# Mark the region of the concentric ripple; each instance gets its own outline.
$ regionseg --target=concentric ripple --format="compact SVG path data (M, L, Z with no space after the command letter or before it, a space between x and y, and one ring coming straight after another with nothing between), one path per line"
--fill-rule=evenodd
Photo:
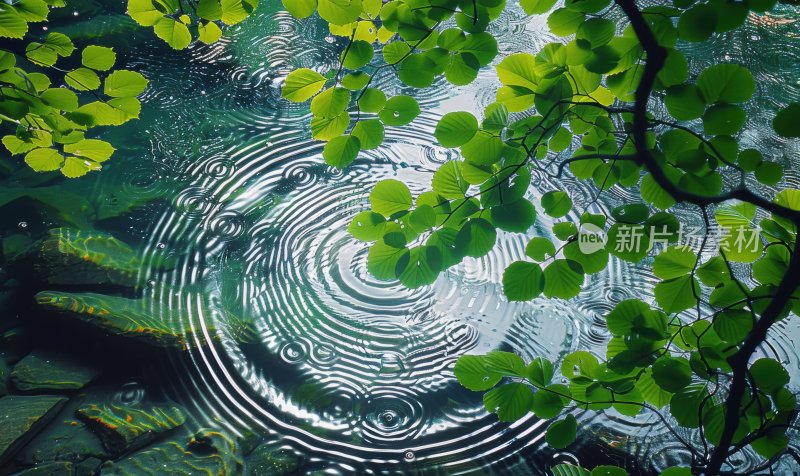
M556 359L580 347L601 354L609 337L601 317L620 300L636 297L650 300L656 279L645 268L611 261L608 269L590 279L579 297L570 301L539 299L531 303L510 303L503 297L499 283L506 265L523 257L527 235L500 234L495 251L482 259L469 259L443 274L433 285L413 290L371 277L366 268L367 245L356 241L345 231L353 215L365 207L372 184L389 176L406 182L414 194L429 188L432 172L457 153L434 145L433 130L440 116L451 110L480 110L495 99L496 79L492 70L482 71L476 83L463 89L427 88L417 95L424 112L409 128L388 128L384 146L363 154L346 171L335 170L323 164L321 144L309 139L309 107L280 100L280 86L293 67L312 67L322 70L335 64L342 44L313 20L298 22L279 10L280 2L265 2L256 17L227 31L225 42L174 53L151 43L133 63L154 79L147 92L141 133L153 142L142 154L149 166L120 171L125 189L164 193L169 186L167 205L148 230L146 263L175 261L172 270L148 273L146 296L153 314L182 328L191 349L166 371L173 396L210 423L243 434L255 431L308 462L303 471L324 470L327 475L386 470L398 473L442 468L449 473L481 471L527 474L560 462L592 462L594 446L579 447L575 454L543 451L544 424L531 415L513 424L500 423L484 410L480 394L464 390L453 377L452 367L459 356L499 349L517 352L526 359L541 356ZM610 452L623 449L660 467L685 460L657 417L580 416L591 430L586 438ZM533 51L552 40L542 16L530 18L511 10L492 26L502 52ZM552 189L568 189L577 206L598 214L635 199L635 194L615 189L600 195L587 183L567 177L557 180L535 176L531 194L539 196ZM764 54L777 64L754 70L763 84L782 83L798 71L772 51ZM783 326L775 331L779 344L773 353L786 363L800 360L789 339L798 329ZM692 69L699 69L724 47L690 54ZM121 401L142 399L142 388L131 382L116 397ZM404 88L389 73L376 78L376 84L396 93ZM743 54L747 35L725 39L728 50ZM783 35L787 32L753 24L745 30L753 35ZM751 138L785 148L786 143L758 129ZM781 104L786 99L768 96L779 89L772 85L761 92L768 103ZM534 232L548 235L552 223L543 217ZM784 92L796 97L800 83ZM798 57L797 47L779 53ZM666 450L669 460L657 460Z

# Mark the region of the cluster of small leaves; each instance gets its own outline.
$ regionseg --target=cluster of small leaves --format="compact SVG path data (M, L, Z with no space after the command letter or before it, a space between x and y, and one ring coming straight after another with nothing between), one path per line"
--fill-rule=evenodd
M195 38L205 44L216 43L222 36L222 26L238 24L250 16L258 5L258 0L198 0L194 1L168 0L128 0L128 13L139 25L152 27L155 34L173 48L179 50L187 48Z
M316 13L328 23L331 34L347 38L339 68L324 75L307 68L298 69L289 74L283 86L282 96L290 101L301 102L311 99L311 133L315 139L327 141L323 154L325 161L331 166L344 167L355 161L359 151L377 148L383 141L386 127L406 126L419 115L420 109L416 99L407 95L388 96L380 88L373 86L373 80L381 70L393 69L403 84L417 88L429 87L442 77L452 85L464 85L474 80L480 68L489 64L497 54L497 42L484 28L503 11L506 2L495 0L460 1L452 0L429 2L397 0L384 3L379 0L284 0L284 6L296 17L303 18ZM377 49L382 61L373 61ZM441 27L449 19L452 26L448 28Z
M62 61L70 61L77 49L68 36L52 31L41 42L31 41L19 49L25 55L9 50L0 50L0 125L10 132L2 137L2 143L12 155L24 155L24 161L35 171L61 171L66 177L79 177L91 171L100 169L102 163L110 158L115 149L110 143L101 140L86 138L86 133L95 126L116 126L138 117L142 106L136 96L143 92L148 82L140 73L126 70L112 70L117 57L112 48L90 45L80 51L80 67L66 70L55 65ZM23 39L27 31L27 22L46 22L51 6L61 6L63 2L36 0L25 0L13 5L0 5L0 37ZM37 71L28 71L22 61L32 64ZM23 29L10 19L21 19L25 24Z
M617 411L633 417L645 408L658 412L667 408L677 426L699 430L705 443L701 450L682 440L700 468L708 462L708 446L719 444L726 420L725 392L734 377L729 358L737 353L787 275L797 236L797 222L779 214L763 217L752 203L731 201L715 207L713 219L701 208L707 224L701 251L678 245L682 225L669 210L677 203L669 187L699 198L725 196L725 184L734 179L741 190L754 181L773 186L781 181L784 168L755 149L740 147L739 136L748 119L743 107L757 88L750 71L738 64L716 64L693 76L680 49L683 42L699 42L741 26L751 12L762 13L774 6L775 0L749 0L737 3L676 0L672 6L642 7L639 12L667 57L651 91L665 106L664 118L650 114L644 146L634 140L634 103L648 58L633 25L610 20L611 0L569 0L554 10L556 0L523 0L520 5L530 14L548 13L548 27L565 41L548 44L535 54L513 53L494 66L502 86L480 120L467 111L443 115L434 133L441 146L460 149L460 158L443 164L433 175L431 189L414 196L406 185L394 179L380 181L369 196L371 208L355 216L348 230L357 238L370 243L368 270L379 279L397 279L410 288L432 283L440 272L468 257L482 257L493 249L498 232L527 233L540 211L556 219L549 235L532 237L524 250L529 260L512 263L503 274L503 290L510 300L529 300L540 296L568 299L580 294L586 275L603 271L611 258L637 263L654 254L652 270L657 279L654 305L635 299L621 302L605 317L611 338L604 360L582 350L569 355L559 366L566 383L554 383L554 363L539 358L527 365L517 355L501 352L459 358L454 374L466 388L484 393L486 409L511 422L531 412L543 419L555 418L571 408ZM420 112L411 96L391 98L408 106L385 113L386 94L369 86L376 71L390 66L408 87L429 87L441 73L451 84L466 84L496 56L496 41L484 30L506 5L501 1L468 2L423 0L390 2L314 0L283 3L298 19L318 12L336 34L348 38L339 70L324 75L306 68L291 73L284 86L284 97L294 101L312 100L312 136L329 141L322 153L327 163L341 168L353 162L361 150L379 146L385 126L406 125ZM775 359L760 358L748 365L747 384L731 452L749 446L768 461L787 448L786 432L797 403L785 368ZM618 207L607 216L576 211L567 191L540 191L538 202L530 201L531 172L557 178L567 171L580 180L592 181L599 193L616 186L637 191L643 200ZM791 104L777 112L772 128L784 138L800 138L800 104ZM576 420L569 414L549 426L546 439L552 447L564 448L576 437ZM800 190L783 190L772 202L783 210L800 211ZM584 229L601 230L608 240L589 251L579 245ZM721 255L703 259L709 235L719 229ZM780 317L800 312L800 292L796 290ZM649 149L659 173L644 167L638 149ZM374 42L382 44L383 64L372 65ZM750 280L737 279L732 266L746 266ZM378 119L361 120L362 112L378 113ZM688 474L689 468L675 468L673 474Z

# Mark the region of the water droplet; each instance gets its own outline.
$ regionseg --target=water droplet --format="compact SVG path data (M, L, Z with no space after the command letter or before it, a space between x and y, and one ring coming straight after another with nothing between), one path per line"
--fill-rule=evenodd
M415 455L413 451L409 450L408 450L404 452L403 459L408 462L414 461L415 459Z
M164 243L158 243L157 246L158 249L164 249L166 248L166 244Z
M18 223L18 227L21 229L24 229L28 227L28 223L24 221Z
M400 116L400 112L398 111L394 111L393 114L394 117L398 117Z
M151 279L147 280L147 286L151 288L154 287L155 287L156 281L154 279Z

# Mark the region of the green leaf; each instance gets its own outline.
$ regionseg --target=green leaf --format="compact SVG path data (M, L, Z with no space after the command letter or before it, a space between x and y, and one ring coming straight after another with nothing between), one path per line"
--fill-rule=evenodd
M469 141L461 146L462 155L467 162L478 166L495 164L500 161L505 150L506 146L500 138L484 131L478 131Z
M490 212L491 221L496 227L505 231L523 233L527 231L534 224L536 215L536 210L533 204L524 198L513 202L499 205L491 207Z
M451 84L459 86L469 84L476 78L481 65L478 59L474 54L467 52L460 52L453 55L449 56L449 60L445 68L445 77Z
M706 104L699 88L694 85L678 85L668 89L664 101L670 115L679 120L689 120L701 117L706 110Z
M556 297L565 299L569 299L578 295L584 280L584 275L581 267L576 261L565 259L555 259L548 267L544 269L544 287L543 292L546 297Z
M752 313L748 311L736 309L729 309L722 312L715 317L713 324L713 330L724 340L733 344L739 344L744 340L752 329L754 319Z
M483 398L484 405L488 412L497 413L499 421L512 422L524 417L530 410L533 402L533 393L530 387L521 383L512 382L502 385L491 390L486 393Z
M320 93L313 98L310 105L311 112L316 116L325 117L333 117L338 115L346 109L350 99L350 93L347 89L334 87L336 88L330 88Z
M19 39L23 38L28 29L28 22L13 9L8 7L0 8L0 37L11 38L15 38Z
M384 61L388 64L392 65L397 63L407 56L411 50L407 44L403 42L393 42L386 45L383 49L382 54L383 52Z
M429 86L433 83L434 75L434 69L435 65L433 61L424 54L411 54L402 61L397 68L399 79L404 83L410 86L418 88L424 88Z
M151 0L128 0L127 9L129 16L140 25L145 26L152 26L163 17L163 13L156 8Z
M653 271L656 276L665 280L676 278L689 274L693 270L697 260L697 256L689 248L677 246L668 248L661 252L655 259L653 265Z
M203 43L207 44L211 44L216 42L220 39L222 35L222 31L216 23L212 21L205 23L202 22L198 23L198 39Z
M700 424L700 410L703 402L709 394L705 384L692 384L678 390L672 397L670 401L670 412L681 427L692 428L698 428Z
M371 78L370 76L362 71L354 71L344 76L341 82L342 86L352 91L358 91L364 88L369 82Z
M218 0L198 0L196 9L195 13L202 18L208 20L220 20L222 16L222 8Z
M481 33L471 34L467 35L466 39L460 48L460 52L465 53L471 53L478 61L481 67L489 64L494 59L498 52L497 40L491 35L482 31Z
M526 368L528 380L540 387L547 386L551 381L554 374L554 370L552 362L546 359L538 357L533 359L533 360Z
M696 272L697 276L703 284L714 287L729 279L729 271L722 256L715 256L699 266Z
M611 212L612 217L618 222L633 224L641 223L648 218L650 211L647 205L639 203L631 203L633 204L624 205L614 208Z
M457 161L449 161L444 164L433 174L432 185L432 189L443 197L451 199L463 198L469 186L469 185L464 179L461 172L461 162Z
M525 12L529 15L540 14L546 13L551 10L554 5L556 4L556 0L521 0L520 4Z
M75 111L78 107L78 97L74 92L66 88L51 88L42 92L40 96L45 103L52 107L66 111Z
M697 298L700 294L699 284L691 275L684 276L660 282L655 287L654 292L656 301L665 312L670 314L679 312L690 308L697 303Z
M370 247L367 258L367 267L369 272L378 279L384 280L397 279L397 269L398 265L401 260L407 260L410 253L408 249L403 247L399 248L394 246L390 246L383 241L378 241Z
M771 186L777 184L783 178L784 172L783 166L774 162L763 161L756 167L755 174L756 178L760 183Z
M306 68L301 68L291 72L287 77L282 89L282 97L294 102L303 102L317 94L326 82L326 78L314 71Z
M93 139L84 139L74 143L64 145L64 152L90 159L95 162L102 162L110 158L110 157L116 149L109 143L101 140Z
M372 45L368 42L363 40L355 40L343 53L343 67L350 69L357 69L367 64L372 59L374 52Z
M305 18L312 15L316 11L317 5L317 0L282 0L282 3L285 9L293 16L298 19Z
M42 0L22 0L14 5L17 13L19 15L28 22L37 22L46 21L49 14L49 10L48 3Z
M525 250L525 254L536 261L544 261L547 256L554 256L556 252L555 246L549 239L542 237L533 237L527 244Z
M556 449L564 449L575 441L577 434L577 422L574 416L569 414L563 419L552 423L547 429L545 437L546 442L552 447Z
M496 239L496 232L494 227L486 220L479 218L472 218L461 229L458 233L456 240L465 246L465 255L476 258L481 257L489 253L494 246Z
M319 15L326 21L335 25L343 25L354 22L357 20L362 11L362 0L318 0L318 5L317 7Z
M339 168L344 168L354 161L357 156L360 149L360 142L359 138L353 135L345 135L334 138L327 143L323 150L323 157L327 165Z
M179 50L185 49L192 42L192 37L187 26L183 23L168 17L163 17L154 24L154 33L174 49Z
M545 212L552 217L557 218L567 215L572 208L573 204L571 199L567 193L562 191L552 191L544 194L541 199L541 204Z
M502 84L509 86L519 86L531 91L537 88L539 80L535 74L535 57L526 53L515 53L505 57L496 67L498 77Z
M782 388L789 383L790 379L788 371L776 360L769 358L762 358L755 361L750 367L749 372L755 383L761 391L770 394Z
M374 88L367 88L358 100L358 106L362 111L376 113L382 111L387 102L385 94L381 90Z
M431 284L435 281L438 274L442 267L442 257L438 248L429 246L422 246L412 248L407 259L401 259L398 265L399 274L398 278L403 285L409 288L415 288Z
M745 111L740 106L729 104L719 104L709 108L703 116L703 124L705 134L712 135L732 135L737 133L745 123L746 117Z
M692 373L688 360L684 358L676 358L664 356L659 358L653 363L652 370L652 376L656 384L664 390L673 393L677 392L681 390L691 383Z
M589 43L592 49L597 48L606 44L615 36L616 30L616 23L610 20L601 18L592 18L579 25L576 34L576 39L585 41Z
M551 13L547 20L547 23L552 33L558 36L567 36L576 32L579 26L585 22L585 14L581 12L571 10L564 8L559 8Z
M379 120L374 119L372 120L360 120L355 126L352 131L352 136L357 137L360 141L362 151L377 148L383 142L384 136L384 126Z
M60 56L65 57L70 56L75 49L74 45L71 39L63 33L55 32L50 32L45 40L44 45L56 52Z
M645 402L649 403L657 408L662 408L671 402L672 393L665 391L654 382L652 375L652 369L646 368L636 383L636 388L640 391Z
M717 11L709 4L704 3L695 6L685 11L679 18L677 27L680 37L684 40L692 42L699 42L707 40L714 32L716 28L718 20Z
M325 117L323 116L314 116L311 121L311 130L313 138L319 140L330 140L343 134L348 128L350 121L350 116L346 111L342 111L338 115Z
M559 385L550 385L540 390L534 395L531 409L538 418L543 419L550 419L560 414L564 407L564 401L558 393L563 394L569 394L565 387L562 391Z
M478 130L478 121L470 112L451 112L444 115L438 122L434 132L434 135L439 143L445 147L458 147L470 141Z
M430 229L436 225L436 213L431 205L423 204L422 205L418 204L416 208L409 215L409 222L412 228L418 233L424 232Z
M706 68L698 77L696 83L707 104L720 103L738 103L748 101L755 90L755 82L749 70L745 67L734 64L718 64Z
M542 292L544 283L544 275L539 265L530 262L522 261L516 261L507 267L503 275L503 292L510 301L528 301L538 296Z
M386 179L377 183L370 194L369 198L372 208L372 210L387 217L399 212L409 210L412 205L412 199L411 194L407 186L398 180L390 179Z
M100 80L95 72L87 68L79 68L67 73L64 78L66 83L74 89L82 91L88 91L97 89L100 85Z
M754 451L763 457L769 459L783 451L787 448L789 441L788 437L785 434L786 429L776 428L773 427L767 430L766 435L751 442L750 446L752 447Z
M492 388L502 379L502 375L488 370L486 366L486 359L484 356L464 355L457 360L453 370L456 377L461 385L472 391L484 391Z
M604 465L594 467L591 472L591 476L628 476L628 472L622 468L616 466Z
M772 126L776 132L783 137L792 138L800 137L800 103L792 103L778 112L773 120Z
M659 476L692 476L693 474L691 468L685 467L670 467L661 472Z
M117 70L108 75L105 80L104 87L104 93L109 96L117 98L124 98L137 96L144 91L149 81L140 73L126 70Z
M383 216L377 213L370 211L363 211L354 216L348 228L348 232L354 237L359 240L368 242L378 240L383 236L386 222Z
M60 169L63 175L69 178L77 178L86 175L89 171L98 170L100 169L99 164L93 162L93 161L81 158L69 156L65 160L63 167Z
M116 55L113 49L100 46L90 45L83 49L82 54L82 64L87 67L95 70L106 71L112 67L116 60Z
M419 105L415 99L406 95L400 95L392 97L388 100L383 108L379 113L379 117L386 125L393 126L403 126L408 124L414 120L420 113Z
M27 164L34 170L38 172L59 170L65 158L54 149L46 148L38 148L27 153L24 159Z

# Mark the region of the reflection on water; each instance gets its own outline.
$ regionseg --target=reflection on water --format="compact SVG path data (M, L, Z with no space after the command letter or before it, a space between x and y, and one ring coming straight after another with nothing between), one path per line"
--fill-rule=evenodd
M522 257L527 237L502 233L496 249L484 259L468 259L427 287L410 291L394 282L379 282L366 272L366 247L345 232L352 215L364 208L371 185L387 176L401 179L417 194L429 186L432 172L455 153L432 144L436 120L448 110L479 110L492 101L497 82L492 71L483 71L474 85L459 89L432 87L417 93L424 113L409 127L389 129L384 146L364 153L350 168L340 172L323 165L321 144L310 140L308 107L280 100L280 85L288 72L297 67L331 68L341 46L313 20L298 22L276 9L280 2L264 2L257 17L235 27L221 43L172 53L142 30L126 40L137 48L126 64L152 78L141 120L107 135L119 149L116 161L97 177L92 193L100 197L97 220L125 213L103 225L143 244L142 288L138 293L151 311L185 332L191 350L147 371L147 380L188 409L206 426L221 426L240 436L255 432L281 449L301 456L307 471L326 469L326 474L345 474L369 469L402 472L438 468L446 472L526 473L561 461L619 461L624 452L658 469L687 460L655 415L625 417L612 412L582 415L586 437L574 454L553 453L543 445L543 425L531 415L509 426L484 411L480 395L459 387L451 368L460 354L500 349L555 359L579 348L602 353L608 336L601 317L621 299L651 297L655 279L649 272L614 260L605 272L590 278L583 294L569 302L541 298L531 303L506 302L498 284L505 265ZM776 105L800 98L800 44L785 39L791 25L753 25L698 48L690 57L693 72L719 61L745 61L761 84L757 100L767 107L753 115L743 143L755 143L778 159L789 147L764 128ZM493 28L503 53L535 50L551 40L543 19L506 12ZM578 180L534 177L534 194L558 188L569 190L578 210L605 211L632 198L631 192L612 189L594 204L595 189ZM797 325L787 321L776 330L774 353L791 368L800 362L790 339L798 337ZM140 402L148 386L131 381L113 397L122 402ZM755 63L747 50L755 39L765 46ZM244 322L255 330L247 336L233 331L232 321ZM387 90L403 90L393 77L385 76L378 81ZM542 217L535 232L549 234L548 218ZM789 186L800 184L797 173L787 168ZM157 271L167 257L175 266Z

